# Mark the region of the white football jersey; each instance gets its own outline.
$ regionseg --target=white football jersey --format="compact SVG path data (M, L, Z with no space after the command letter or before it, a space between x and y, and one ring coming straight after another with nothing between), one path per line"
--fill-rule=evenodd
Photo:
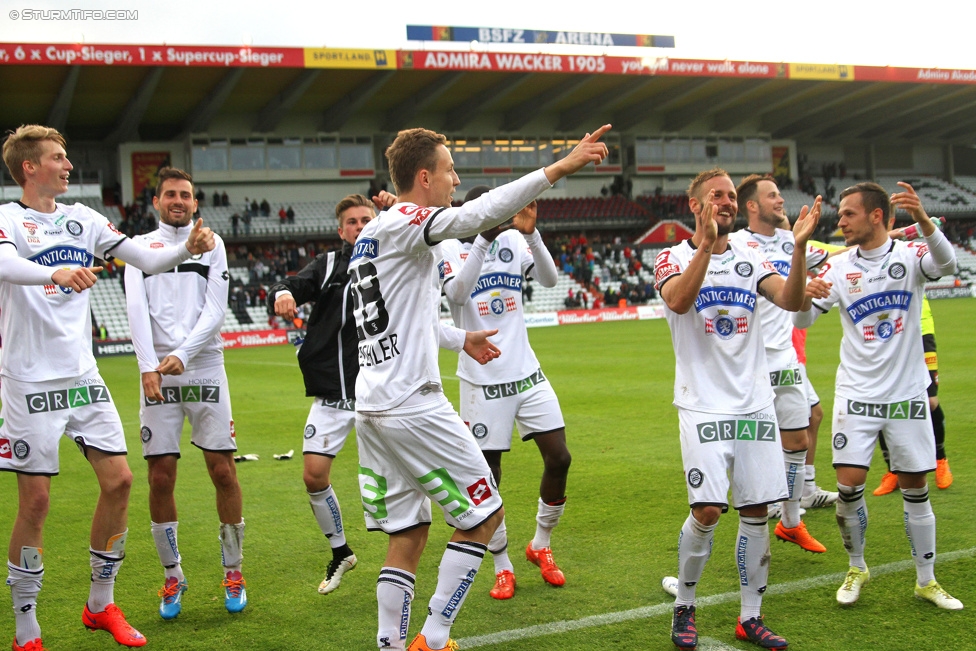
M440 260L431 249L440 241L473 235L512 216L551 186L542 169L495 189L458 208L421 207L410 203L398 203L382 213L363 228L354 248L349 267L359 342L360 371L356 386L357 411L372 412L393 409L424 385L441 386L438 362L440 286L437 266Z
M792 335L793 325L789 312L779 307L760 295L758 299L758 309L769 367L771 371L782 370L798 363L795 357L796 353L792 345ZM795 241L792 231L777 228L773 236L765 236L747 229L742 229L731 234L729 239L760 251L783 278L788 277L792 264L792 257L795 247ZM819 266L828 258L828 252L808 244L806 254L806 265L809 270Z
M778 272L758 250L730 240L725 253L712 255L706 276L694 305L686 314L676 314L665 305L665 315L671 331L676 360L674 405L696 411L731 414L753 413L772 404L774 396L769 377L762 334L756 314L758 285L764 279ZM655 260L655 275L658 288L687 268L696 250L689 239L660 253Z
M891 241L870 259L863 257L859 246L831 258L818 276L832 284L829 298L812 300L814 308L826 312L835 305L840 305L843 334L835 387L836 395L867 402L896 402L913 398L924 392L930 381L923 354L920 320L926 277L921 268L922 258L928 254L928 246L923 243L909 247L904 241Z
M539 363L529 343L522 305L522 290L523 278L534 264L532 253L523 235L514 229L502 232L491 244L483 262L479 279L466 303L460 305L448 300L455 326L467 331L498 329L498 333L490 339L502 352L501 356L487 365L481 365L467 355L459 355L457 375L472 384L485 385L520 380L527 377L539 368ZM454 282L472 245L455 240L448 240L440 244L438 249L443 257L440 267L443 282Z
M180 358L186 370L214 368L223 364L223 346L220 329L224 321L228 300L229 279L225 247L221 238L215 234L215 248L211 251L197 255L166 273L148 274L128 264L125 271L126 300L132 338L141 373L153 371L165 356L174 355ZM160 222L159 228L153 232L135 237L133 241L150 248L160 248L185 243L191 230L191 225L178 228Z
M26 382L37 382L81 376L96 367L91 344L90 291L78 292L55 285L19 285L0 281L0 331L4 344L2 375ZM0 245L13 245L20 257L50 268L92 267L96 256L103 258L125 238L104 216L79 203L70 206L56 202L56 211L47 215L25 207L18 201L0 206Z

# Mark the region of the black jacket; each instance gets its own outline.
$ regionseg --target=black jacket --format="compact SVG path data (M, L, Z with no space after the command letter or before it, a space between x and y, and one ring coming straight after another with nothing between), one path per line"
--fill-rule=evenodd
M268 294L268 305L272 312L277 292L284 290L290 290L298 306L313 300L315 304L306 325L306 337L298 353L298 359L306 387L306 395L334 400L355 398L355 384L359 369L358 354L358 340L349 281L348 268L352 246L345 242L341 250L320 254L296 275L272 285Z

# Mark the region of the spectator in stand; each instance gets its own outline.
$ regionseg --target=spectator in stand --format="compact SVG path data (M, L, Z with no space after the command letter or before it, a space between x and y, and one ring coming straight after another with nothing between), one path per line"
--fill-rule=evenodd
M278 216L281 224L285 224L287 221L287 214L284 206L281 206L278 212Z
M250 236L251 232L251 228L252 212L246 208L244 214L242 217L242 221L244 228L244 236Z
M215 189L212 198L212 206L217 207L221 205L221 197L220 193Z
M250 205L250 211L253 216L259 216L259 207L258 203L256 199L252 199Z
M266 217L270 216L271 211L271 207L267 199L263 199L260 205L261 216Z
M235 212L231 217L232 233L233 237L238 237L238 230L239 224L241 217L239 213Z
M291 206L288 206L286 213L288 224L295 224L295 212Z
M229 207L230 203L228 195L225 190L223 191L220 198L221 198L220 206L225 207Z
M198 188L195 197L198 203L198 207L204 205L206 197L205 193L202 188Z

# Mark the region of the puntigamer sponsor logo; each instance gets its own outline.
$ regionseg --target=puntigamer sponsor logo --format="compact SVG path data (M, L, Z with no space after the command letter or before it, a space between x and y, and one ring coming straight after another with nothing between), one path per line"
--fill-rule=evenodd
M220 390L220 386L213 386L205 385L203 386L175 386L163 387L160 389L164 399L162 402L146 397L145 404L149 406L162 404L185 403L219 403Z
M492 385L483 386L484 395L486 400L492 400L516 395L529 390L538 384L547 381L541 370L541 368L528 377L518 381Z
M922 401L905 401L887 404L874 404L848 400L847 405L848 414L881 419L916 420L927 420L926 402Z
M112 402L108 389L103 385L94 384L75 388L26 395L26 399L29 413L40 413L82 407L93 403L104 402Z
M701 443L736 440L749 441L764 441L775 442L776 423L771 420L736 419L701 423L697 424L698 435Z

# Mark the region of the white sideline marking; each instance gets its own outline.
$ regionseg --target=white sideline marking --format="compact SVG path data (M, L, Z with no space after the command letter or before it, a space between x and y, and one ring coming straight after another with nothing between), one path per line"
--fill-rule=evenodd
M705 637L699 638L699 642L697 649L704 651L739 651L736 648L723 643L720 641L713 638Z
M458 639L458 643L462 649L474 648L530 638L538 637L638 619L644 619L672 613L673 601L660 604L576 619L553 622L516 629ZM769 586L765 595L786 594L807 590L835 583L839 584L847 575L844 571ZM912 560L903 560L876 566L869 566L872 578L915 568ZM697 606L717 605L739 600L739 590L704 597L697 600ZM976 556L976 546L972 548L937 554L937 562L946 562ZM720 645L703 647L720 651L731 648L717 641L703 638L703 640Z

